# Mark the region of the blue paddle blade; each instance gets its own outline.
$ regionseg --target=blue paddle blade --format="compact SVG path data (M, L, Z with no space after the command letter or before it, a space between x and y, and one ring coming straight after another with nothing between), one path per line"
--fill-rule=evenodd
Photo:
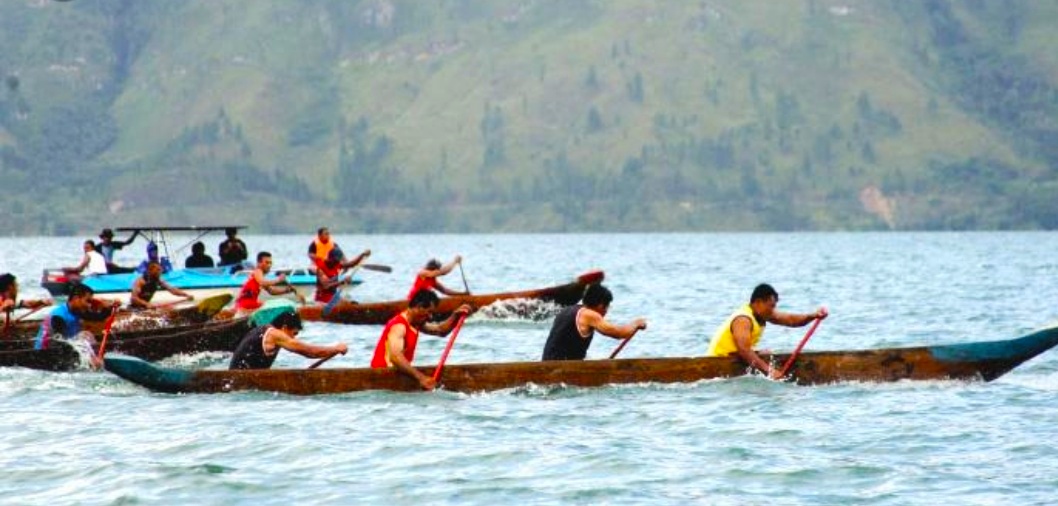
M338 288L335 293L331 300L323 307L322 313L324 317L328 316L333 309L341 299L341 288Z

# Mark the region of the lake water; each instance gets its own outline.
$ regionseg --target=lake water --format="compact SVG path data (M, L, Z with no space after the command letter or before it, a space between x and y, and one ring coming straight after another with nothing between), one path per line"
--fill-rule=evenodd
M0 503L7 504L675 504L1054 504L1058 499L1058 352L1052 350L991 383L911 382L800 387L753 377L678 385L627 385L593 389L529 387L483 394L370 392L304 398L260 392L181 396L154 394L102 372L47 373L13 368L0 369ZM564 282L589 269L602 268L615 298L609 318L621 323L643 315L651 325L622 351L621 357L701 355L713 330L761 282L771 282L781 294L780 309L799 312L825 305L833 315L820 326L807 349L845 349L962 342L1016 337L1058 319L1058 233L801 233L797 234L336 235L347 255L371 247L371 262L394 266L394 274L362 273L365 283L353 292L359 300L395 299L405 295L415 271L427 258L462 254L468 286L477 293L541 287ZM550 324L493 316L473 316L461 331L448 363L538 360ZM37 285L42 267L76 264L82 237L0 239L0 271L17 273L26 295L44 294ZM302 338L316 343L347 342L351 351L323 367L365 367L382 328L309 323ZM278 266L303 266L310 236L251 236L244 237L252 251L271 250ZM761 346L777 350L794 348L806 329L768 328ZM226 356L210 354L167 360L181 367L224 367ZM426 338L419 346L417 364L435 364L446 341ZM597 336L588 357L607 357L617 342ZM275 367L304 368L311 360L282 353ZM128 264L138 262L142 241L120 253ZM443 279L450 286L463 286L458 270Z

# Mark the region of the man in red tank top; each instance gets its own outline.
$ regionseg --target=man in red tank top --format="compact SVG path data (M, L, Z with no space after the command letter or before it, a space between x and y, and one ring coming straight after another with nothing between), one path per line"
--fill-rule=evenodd
M413 286L407 296L409 301L418 292L422 290L435 290L449 296L466 295L470 295L470 291L457 291L450 289L439 282L439 278L451 272L456 266L461 264L461 256L457 255L452 261L444 265L437 259L431 259L427 263L417 274Z
M461 315L468 315L471 311L471 307L465 304L461 306L447 319L441 322L429 322L439 300L434 291L422 290L413 295L407 309L394 317L387 323L377 344L371 363L371 368L384 368L393 367L417 381L424 390L432 390L436 385L432 378L419 371L411 365L413 360L420 332L443 337L450 333Z
M327 227L322 227L318 229L317 236L308 247L308 257L310 261L310 270L314 271L323 268L323 264L329 260L333 254L337 253L341 266L343 270L355 267L367 259L371 254L370 248L365 250L355 258L351 260L346 259L341 249L333 240Z
M262 251L257 256L257 265L240 291L235 303L237 310L242 311L254 311L262 306L259 296L262 289L273 295L279 295L292 293L296 295L300 303L304 304L304 297L296 291L292 285L286 283L286 277L284 273L273 279L266 279L272 265L272 257L270 253Z

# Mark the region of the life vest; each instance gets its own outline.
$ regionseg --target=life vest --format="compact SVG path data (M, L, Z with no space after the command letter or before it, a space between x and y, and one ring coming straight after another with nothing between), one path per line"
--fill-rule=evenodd
M50 315L45 318L37 334L35 342L35 349L46 349L50 338L53 337L54 331L51 324L53 318L57 317L64 321L65 332L61 337L71 338L81 332L81 319L71 312L68 304L62 304L51 311Z
M316 263L319 266L328 259L330 252L334 249L336 242L332 239L325 243L321 242L318 237L314 240Z
M404 316L404 313L401 313L389 320L384 329L375 350L371 363L371 368L383 368L392 367L393 365L389 358L388 337L391 329L397 325L401 325L405 327L404 345L402 354L409 363L412 363L414 356L419 334L419 331L413 328Z
M761 337L764 329L764 325L758 322L749 304L744 305L727 318L722 326L718 328L712 338L706 356L728 356L734 354L738 351L731 328L733 322L737 317L746 316L752 322L751 339L750 345L755 348Z
M251 272L246 283L243 286L236 301L235 306L239 309L253 310L259 308L262 304L258 299L261 289L261 287L256 278L253 274L258 271Z
M437 284L437 277L427 277L417 276L411 289L407 296L407 300L410 301L418 291L425 289L436 290Z

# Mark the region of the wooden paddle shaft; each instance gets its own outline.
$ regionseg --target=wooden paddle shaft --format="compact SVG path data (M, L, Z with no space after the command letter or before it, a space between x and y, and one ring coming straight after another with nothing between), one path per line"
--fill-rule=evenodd
M434 372L433 379L436 383L439 379L446 360L452 348L456 338L467 316L464 313L459 319L448 341L437 366Z
M781 370L780 377L785 377L795 361L800 354L803 348L818 327L822 320L817 318L806 334L786 362Z

